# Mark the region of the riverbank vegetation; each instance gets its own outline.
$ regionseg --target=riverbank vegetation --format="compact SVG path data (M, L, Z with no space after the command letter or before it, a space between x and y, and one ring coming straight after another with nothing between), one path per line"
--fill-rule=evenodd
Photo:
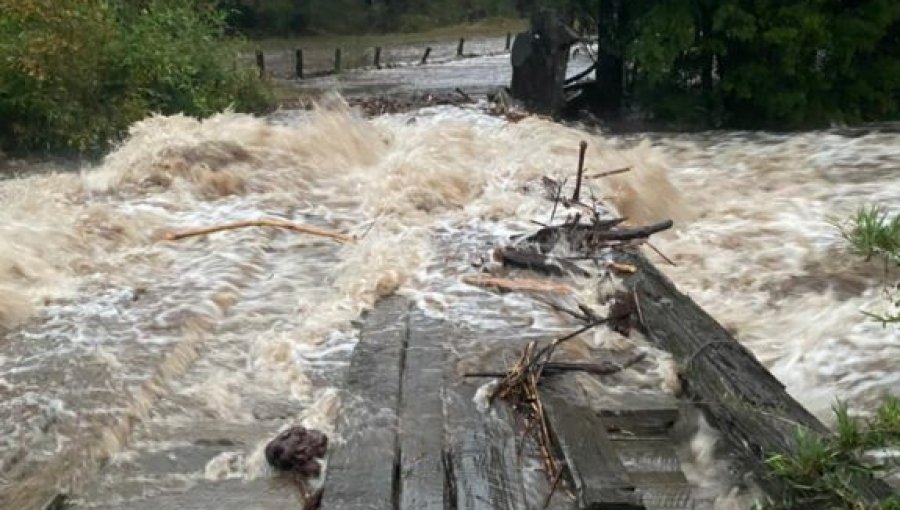
M0 0L0 140L0 147L11 151L38 150L88 152L99 150L122 135L132 123L154 113L206 116L229 107L250 111L264 108L268 102L265 86L248 71L234 67L234 46L223 39L225 28L224 15L199 3L150 0L143 2L96 0Z
M854 254L868 260L877 259L885 265L885 276L889 275L892 268L900 268L900 214L890 214L881 207L874 206L867 208L860 208L850 220L843 224L838 225L844 237L848 242ZM894 282L885 281L885 288L889 311L881 312L865 312L871 317L881 322L886 326L890 324L900 324L900 281Z
M604 2L599 0L221 0L0 0L0 148L8 151L41 150L89 152L101 149L120 137L131 123L154 112L205 116L228 107L255 112L272 104L267 84L235 61L242 37L316 37L324 41L342 34L362 38L388 33L420 31L438 38L441 27L464 22L473 27L518 25L520 19L542 6L554 7L563 19L588 31L600 30L598 59L612 60L622 77L606 81L617 84L623 108L675 127L740 127L789 129L900 118L900 2L889 0L764 2L756 0L645 0ZM457 27L452 37L464 35Z
M875 477L897 468L897 450L900 446L900 398L890 397L885 399L871 418L865 419L851 416L846 404L835 405L836 430L833 436L823 437L798 431L796 442L796 451L791 455L778 455L770 457L767 462L770 475L788 481L793 490L782 502L769 506L766 510L790 510L796 508L900 510L900 495L895 495L878 502L867 501L865 496L856 492L852 481L865 477Z

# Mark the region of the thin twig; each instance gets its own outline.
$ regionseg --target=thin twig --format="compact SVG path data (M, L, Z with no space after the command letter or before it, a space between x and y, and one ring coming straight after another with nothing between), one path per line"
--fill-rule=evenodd
M678 266L675 262L668 257L661 251L648 241L644 243L652 250L656 253L666 262L672 266Z
M549 506L552 498L555 493L562 476L564 470L561 465L560 467L555 475L548 494L546 498L543 506L543 510L546 510Z
M567 179L564 179L559 185L556 196L554 200L554 206L551 212L550 219L548 223L552 224L561 198L563 188L567 182Z
M584 179L591 180L603 178L610 176L626 173L631 171L633 169L630 167L625 167L619 169L603 172L596 174L589 175L584 177Z

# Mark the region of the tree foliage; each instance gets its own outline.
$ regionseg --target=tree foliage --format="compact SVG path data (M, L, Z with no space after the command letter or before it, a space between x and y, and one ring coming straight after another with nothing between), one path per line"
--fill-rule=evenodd
M900 3L895 0L559 0L556 4L576 11L589 22L596 21L601 1L617 5L618 14L613 22L598 21L601 44L612 45L611 50L619 53L628 69L627 86L631 104L664 120L704 120L726 125L787 128L817 126L833 122L854 122L900 118Z
M265 100L263 92L251 75L233 69L233 53L220 37L224 26L220 14L199 4L150 0L143 2L116 2L108 0L0 0L0 120L0 144L12 150L37 149L88 151L101 148L124 132L130 124L153 112L205 116L234 104L237 108L256 108Z

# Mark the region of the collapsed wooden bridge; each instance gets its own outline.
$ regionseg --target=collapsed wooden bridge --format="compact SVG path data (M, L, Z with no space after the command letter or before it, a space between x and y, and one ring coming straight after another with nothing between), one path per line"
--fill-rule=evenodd
M483 380L467 379L455 370L460 356L446 347L465 334L394 296L381 302L366 319L348 374L346 392L351 399L337 429L345 442L332 450L320 508L325 509L510 509L542 508L565 509L680 509L711 508L711 502L687 481L676 449L680 441L678 426L699 411L722 435L738 473L754 472L756 485L771 499L778 502L790 489L785 482L765 476L764 462L768 455L793 452L797 428L825 435L828 429L786 393L782 384L746 349L635 250L620 251L617 262L636 268L626 282L634 301L634 311L627 320L657 346L671 353L679 367L682 392L679 399L660 393L639 392L598 395L579 390L581 380L603 376L588 373L563 372L541 380L540 395L560 470L555 477L525 476L528 457L540 458L540 445L530 438L535 432L521 417L521 410L498 400L488 409L479 411L473 401ZM848 482L874 502L890 493L890 487L876 480L862 477Z
M549 225L495 249L491 258L506 268L495 274L463 277L465 283L502 290L567 294L572 279L620 281L614 293L604 298L608 316L600 317L584 302L575 310L542 299L543 303L584 323L583 328L558 338L539 338L524 346L509 337L528 333L507 331L495 338L434 318L397 296L381 301L366 318L348 371L343 408L336 432L343 442L331 452L324 486L308 504L327 510L396 509L514 510L539 509L679 509L712 508L714 495L704 494L686 477L678 451L700 414L721 435L729 463L735 470L728 483L753 489L775 503L787 500L794 490L789 481L768 475L765 461L773 455L791 456L797 449L797 431L826 436L830 431L786 392L784 387L749 351L648 261L640 250L651 235L673 227L671 221L629 228L596 200L587 205L580 196L586 147L584 141L572 198L562 198L564 184L544 177L545 196L554 202ZM646 354L593 348L593 359L561 360L555 355L559 346L597 327L609 327L624 338L636 330L652 348L669 354L677 367L675 391L622 390L622 385L603 386L603 378L629 369L643 361ZM874 505L892 493L890 486L863 473L843 481L861 500ZM476 340L504 352L503 360L519 360L507 367L488 367L478 353L460 348ZM557 210L565 209L566 220L553 226ZM820 502L794 504L796 508L817 508ZM463 365L478 367L475 373L460 371ZM590 272L576 262L589 262Z

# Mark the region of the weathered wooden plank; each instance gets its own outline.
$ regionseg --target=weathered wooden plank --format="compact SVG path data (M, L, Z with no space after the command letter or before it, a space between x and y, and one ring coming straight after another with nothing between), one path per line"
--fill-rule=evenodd
M659 438L653 439L641 438L631 440L613 441L614 446L625 469L636 486L640 488L655 486L687 485L688 481L681 470L681 465L674 447L669 438Z
M552 433L565 460L582 509L643 509L639 494L634 492L635 486L618 457L613 445L606 432L605 426L590 408L571 404L554 393L550 393L542 396Z
M641 329L650 341L673 355L680 368L684 390L704 412L708 421L721 432L731 448L743 457L748 467L756 472L758 481L770 497L780 501L791 489L789 482L779 477L765 477L765 459L772 454L789 454L795 450L796 429L801 427L818 434L828 434L828 429L786 392L783 385L759 362L755 356L692 300L677 290L673 283L639 253L622 255L619 261L635 265L639 270L625 281L636 297ZM847 482L871 503L891 494L889 486L870 477L861 476Z
M694 510L696 505L690 486L686 485L659 486L655 486L639 489L647 510Z
M655 436L664 435L678 419L680 411L677 400L673 397L659 393L636 393L588 392L588 398L591 406L598 414L606 425L608 430L614 430L642 436Z
M489 413L477 416L470 423L471 428L462 432L452 448L453 470L456 488L456 509L461 510L525 510L521 472L521 468L518 464L516 457L514 432L510 424L512 420L503 403L497 402Z
M457 349L448 354L448 368L445 376L444 399L447 435L448 465L452 484L450 495L452 506L459 510L525 510L525 499L523 494L522 471L515 449L514 421L504 402L496 401L486 413L479 413L473 400L478 387L470 381L459 377L457 367L466 359L479 353ZM453 331L450 343L463 346L470 345L472 337L484 340L483 332L460 328ZM510 348L509 356L515 356L515 350Z
M322 510L384 510L395 508L395 473L398 462L398 410L400 391L402 358L407 330L408 301L397 296L380 301L364 321L359 340L352 356L337 426L338 436L343 440L330 453L323 498L321 506Z
M400 510L442 510L444 506L445 477L442 462L444 427L441 394L445 358L442 344L447 336L448 326L445 322L429 318L419 309L412 311L409 322L409 333L403 373L400 418Z

